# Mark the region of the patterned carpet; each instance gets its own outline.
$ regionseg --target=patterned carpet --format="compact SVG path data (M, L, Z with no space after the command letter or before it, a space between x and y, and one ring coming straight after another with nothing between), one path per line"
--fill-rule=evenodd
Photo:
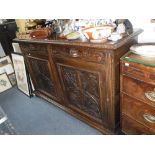
M3 111L1 107L0 108L0 135L15 135L16 133L16 132L14 128L11 123L7 117L7 116L4 111Z

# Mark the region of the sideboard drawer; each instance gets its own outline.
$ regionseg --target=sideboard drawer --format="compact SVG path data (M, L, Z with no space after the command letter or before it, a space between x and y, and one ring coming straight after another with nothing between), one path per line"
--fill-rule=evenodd
M151 105L154 106L155 106L155 85L150 84L143 81L138 80L127 76L125 75L121 75L121 91L122 91L127 94L140 100L146 102Z
M52 55L57 56L55 55L59 56L63 56L71 58L78 59L90 62L103 63L105 62L105 55L103 51L93 48L84 47L76 46L59 45L52 45L51 47L52 51Z
M38 44L32 43L34 44L30 43L32 44L28 44L24 43L26 44L20 44L20 47L23 53L28 54L37 54L45 56L46 55L47 57L48 53L48 46L45 44Z
M144 125L150 128L155 131L155 108L147 104L133 98L128 96L128 95L122 93L122 113L130 117L138 122L139 122Z
M155 133L155 132L154 132L150 129L137 122L133 120L128 117L127 118L124 114L122 117L122 129L123 133L131 135L154 135Z

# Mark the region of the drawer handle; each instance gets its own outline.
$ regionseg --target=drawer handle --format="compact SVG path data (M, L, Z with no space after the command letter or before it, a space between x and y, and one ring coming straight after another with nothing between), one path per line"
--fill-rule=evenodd
M151 123L155 123L155 116L153 116L149 114L145 113L146 114L143 114L144 119L149 122Z
M79 57L79 53L78 50L74 49L70 49L70 56L75 57Z
M150 100L151 101L155 102L155 91L149 91L145 93L146 98Z

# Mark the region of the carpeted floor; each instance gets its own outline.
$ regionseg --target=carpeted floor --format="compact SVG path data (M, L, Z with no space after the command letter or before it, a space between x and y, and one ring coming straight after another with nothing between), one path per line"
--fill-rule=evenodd
M95 129L86 124L79 120L73 117L59 108L53 105L38 97L29 98L24 94L17 89L17 87L8 90L0 94L0 105L3 109L7 115L12 124L16 130L18 134L25 135L78 135L100 135L101 133Z
M0 105L0 135L13 135L17 134L14 127L12 125L10 121L7 117L5 113L1 107Z

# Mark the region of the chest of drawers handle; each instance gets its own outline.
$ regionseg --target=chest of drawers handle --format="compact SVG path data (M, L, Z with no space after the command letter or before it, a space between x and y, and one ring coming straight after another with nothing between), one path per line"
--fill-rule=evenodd
M147 91L149 92L145 92L145 94L146 98L150 100L151 101L155 102L155 91Z
M79 57L79 51L75 49L70 49L69 54L70 52L70 56L75 57Z
M147 121L151 123L155 124L155 116L153 116L149 114L145 113L144 115L143 113L143 118Z

